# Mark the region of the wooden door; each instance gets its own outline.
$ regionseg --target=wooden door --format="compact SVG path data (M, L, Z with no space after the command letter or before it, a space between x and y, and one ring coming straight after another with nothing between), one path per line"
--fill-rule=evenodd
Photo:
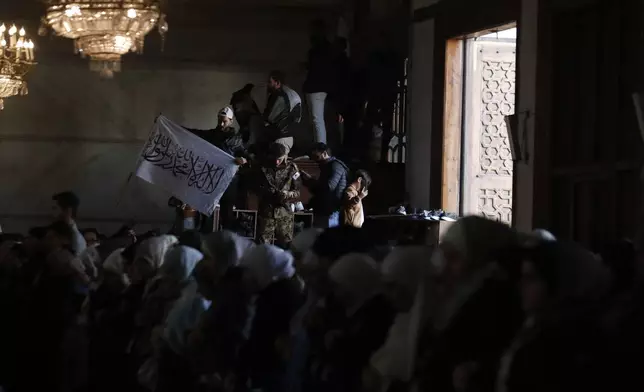
M513 40L489 40L484 38L477 40L468 40L466 47L465 66L465 79L463 153L462 209L464 214L478 214L510 224L512 220L512 202L513 162L505 120L505 116L514 114L515 101L516 46Z

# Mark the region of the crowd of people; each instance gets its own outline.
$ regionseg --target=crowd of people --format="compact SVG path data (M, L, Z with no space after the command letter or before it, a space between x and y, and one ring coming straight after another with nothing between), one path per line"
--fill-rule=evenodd
M534 392L586 390L642 390L643 382L637 371L644 351L644 292L633 245L625 241L599 256L578 245L559 241L547 232L521 233L502 223L475 216L463 217L450 226L437 246L377 244L366 230L347 225L301 232L286 249L248 240L226 230L205 234L185 230L179 237L151 232L140 235L125 227L109 239L92 230L80 231L74 221L78 202L70 192L54 196L56 219L49 227L35 228L20 243L4 238L0 244L0 309L3 315L0 337L0 388L5 391L231 391L357 391L374 392L421 391Z
M230 121L235 117L234 126L239 128L240 134L245 144L264 147L273 142L283 144L289 154L296 144L299 151L307 151L309 140L332 146L345 161L351 162L380 161L391 137L394 105L401 81L404 77L405 62L392 47L387 47L388 37L384 36L360 66L350 57L347 38L340 36L330 36L327 25L321 19L312 23L310 31L310 48L304 65L306 76L302 86L291 86L285 73L279 70L271 71L266 84L267 92L266 106L261 110L253 98L255 86L250 83L233 93L230 103ZM308 113L309 124L304 128L312 134L303 140L296 140L297 127L302 120L305 108ZM297 93L296 89L302 92L303 98Z
M299 144L300 151L306 151L311 159L319 165L320 176L313 176L299 169L291 154L295 144L295 131L303 116L303 103L299 94L286 83L286 75L278 70L270 72L267 79L267 100L265 108L261 111L253 97L254 84L248 84L232 94L230 105L218 111L217 127L209 130L186 129L235 158L235 163L241 167L220 200L218 213L207 216L199 213L182 201L172 197L167 204L176 209L175 233L194 229L206 234L220 228L238 232L234 209L248 209L247 194L252 193L258 197L258 239L266 243L276 243L285 249L293 239L293 213L300 198L301 185L307 188L313 197L309 205L299 207L315 213L315 227L333 227L343 222L360 228L364 221L363 200L368 194L371 177L365 170L352 170L340 159L332 155L327 140L327 125L325 121L328 106L332 107L338 121L346 131L345 145L339 147L339 155L351 160L353 169L358 169L366 160L372 127L382 127L387 107L393 108L393 91L391 86L395 86L395 61L385 61L392 56L377 52L365 70L353 70L348 54L347 40L339 36L329 40L326 24L319 20L312 23L310 37L311 45L305 65L307 73L303 88L314 134L314 146L304 149L304 143Z
M174 197L169 202L178 215L170 234L138 233L126 225L108 239L92 228L80 229L76 221L80 200L72 191L53 196L54 220L48 227L33 227L25 238L0 238L0 392L54 391L59 392L393 392L520 392L644 390L644 382L638 373L644 348L644 280L634 244L625 240L598 255L574 243L560 241L544 230L522 233L502 223L475 216L464 217L451 224L437 245L380 244L373 233L364 228L363 200L368 194L371 178L364 170L351 171L326 145L325 104L328 95L347 118L357 120L347 96L346 40L327 41L323 25L315 24L304 91L315 130L315 143L308 156L319 165L319 177L301 170L288 156L294 145L292 126L302 119L302 101L278 70L270 74L268 104L262 115L252 97L252 84L234 93L229 107L221 109L215 130L188 130L231 155L241 168L220 202L220 231L215 226L215 217L202 215ZM233 211L240 186L258 196L258 228L255 240L235 234ZM315 227L294 236L293 215L302 185L310 190ZM379 112L389 98L379 98L360 108Z
M173 230L176 234L186 230L197 230L208 233L220 228L232 231L239 230L234 210L247 208L248 200L244 197L250 192L258 197L258 225L257 240L267 244L275 243L286 249L293 239L295 206L300 200L302 186L308 188L312 197L305 207L315 215L315 227L326 228L339 225L341 220L346 224L361 227L364 221L362 201L368 194L371 178L365 170L357 170L354 174L345 163L333 156L329 147L323 143L316 143L309 151L309 158L318 165L319 173L316 177L300 169L289 156L292 139L281 134L249 144L245 143L242 136L232 125L236 114L229 106L219 112L217 128L210 130L185 129L234 157L234 161L240 168L219 201L218 224L215 213L208 216L197 212L184 202L174 197L170 198L168 205L176 209L176 218ZM265 135L272 135L271 131L265 130Z

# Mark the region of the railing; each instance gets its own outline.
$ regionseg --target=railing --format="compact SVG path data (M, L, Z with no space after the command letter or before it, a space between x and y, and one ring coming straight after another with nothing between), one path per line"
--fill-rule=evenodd
M388 143L387 150L387 156L386 161L390 163L405 163L406 159L406 154L407 102L408 63L408 59L404 59L404 65L403 76L397 83L397 87L396 96L393 109L391 128L391 138Z

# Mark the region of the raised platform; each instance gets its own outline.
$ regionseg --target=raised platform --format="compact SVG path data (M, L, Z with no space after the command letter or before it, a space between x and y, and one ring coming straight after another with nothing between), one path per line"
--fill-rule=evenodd
M363 200L366 215L370 215L386 213L391 206L401 203L405 200L405 164L378 163L367 163L363 164L349 164L352 171L360 169L368 171L372 177L373 181L369 191L369 196ZM309 159L296 161L297 167L315 177L319 175L318 164ZM311 195L307 188L303 186L301 190L301 196L300 200L306 206L310 199ZM254 194L248 194L248 209L257 209L258 205L257 198Z

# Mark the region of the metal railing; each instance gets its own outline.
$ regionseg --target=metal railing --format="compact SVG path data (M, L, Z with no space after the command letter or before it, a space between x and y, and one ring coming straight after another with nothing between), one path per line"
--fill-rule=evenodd
M407 119L407 105L408 63L408 59L404 59L404 68L402 78L397 83L397 88L395 100L392 113L391 132L391 138L388 142L386 161L390 163L405 163L406 159L406 141Z

